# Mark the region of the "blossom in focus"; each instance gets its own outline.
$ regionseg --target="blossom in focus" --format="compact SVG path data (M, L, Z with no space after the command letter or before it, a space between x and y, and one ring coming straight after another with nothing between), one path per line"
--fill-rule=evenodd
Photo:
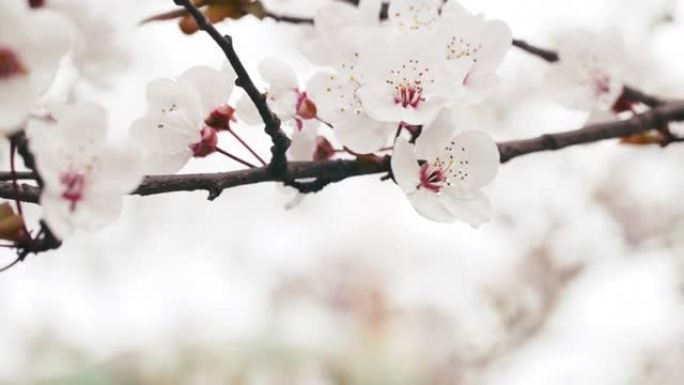
M193 157L203 157L215 152L218 139L218 131L227 127L232 119L233 109L227 104L234 87L235 74L229 69L217 70L209 67L199 66L188 70L176 80L160 79L150 83L147 89L148 106L146 115L133 123L131 134L139 145L145 157L146 172L152 174L176 173Z
M617 33L610 32L603 34L596 34L586 31L579 30L564 37L559 44L559 61L553 64L547 73L545 80L545 84L552 97L560 103L569 108L594 112L609 112L621 96L624 86L622 77L626 59L623 45Z
M29 10L23 2L5 1L0 3L0 133L9 134L17 130L35 106L38 99L47 89L53 81L61 59L68 51L71 43L70 26L67 20L51 11L42 9Z
M336 73L322 72L314 76L310 82L309 91L312 97L317 101L318 113L321 119L333 125L335 135L342 145L357 153L365 154L374 152L387 145L390 135L397 130L397 124L377 121L368 115L357 93L363 84L359 74L347 72Z
M460 79L464 79L470 67L470 63L464 59L456 63L447 61L442 51L434 49L432 45L427 43L433 38L432 34L415 33L398 35L391 33L380 33L368 45L366 51L361 54L359 65L363 75L363 84L356 92L369 116L381 122L421 125L430 123L444 107L451 103L462 93L463 83Z
M478 226L488 221L490 216L490 206L487 198L480 190L494 180L499 168L499 153L496 143L485 132L466 130L465 120L460 113L456 120L450 110L444 110L432 124L426 127L414 146L401 136L395 143L391 162L392 172L397 183L408 196L411 203L418 213L429 219L440 222L451 222L459 220L474 226Z
M440 20L436 24L436 32L445 47L448 60L454 62L458 67L464 59L469 63L469 68L462 82L465 87L465 98L472 102L480 102L492 92L498 84L497 69L512 46L512 34L507 24L498 20L485 20L483 15L472 14L457 2L452 0L445 3Z
M60 238L68 237L75 229L96 230L114 221L119 214L123 196L137 187L141 180L139 169L139 158L131 146L117 147L106 142L106 134L107 128L105 111L97 105L81 104L69 105L61 104L49 106L50 118L43 120L32 120L28 128L30 148L35 157L37 169L44 183L40 203L43 208L45 219L51 230Z

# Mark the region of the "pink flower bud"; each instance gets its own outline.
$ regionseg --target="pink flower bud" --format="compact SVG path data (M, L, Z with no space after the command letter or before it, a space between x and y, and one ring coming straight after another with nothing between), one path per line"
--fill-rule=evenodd
M205 157L215 152L217 147L218 141L217 131L214 127L205 126L201 132L201 139L199 142L189 145L194 157Z

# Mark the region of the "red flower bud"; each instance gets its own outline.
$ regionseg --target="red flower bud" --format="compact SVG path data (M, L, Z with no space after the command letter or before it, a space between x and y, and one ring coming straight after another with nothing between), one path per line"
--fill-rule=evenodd
M201 130L201 140L198 142L191 145L190 148L192 151L194 157L205 157L215 152L218 144L218 139L217 130L212 127L206 126Z
M214 110L209 117L205 120L205 124L217 130L230 130L230 123L235 120L235 109L228 105L224 105Z
M316 139L316 149L314 153L314 161L322 161L329 160L335 155L335 151L331 143L324 137L318 136Z

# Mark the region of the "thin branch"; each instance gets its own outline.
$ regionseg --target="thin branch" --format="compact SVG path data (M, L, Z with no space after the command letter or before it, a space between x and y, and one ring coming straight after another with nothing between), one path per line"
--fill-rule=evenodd
M236 52L233 45L232 37L228 35L222 36L219 32L205 17L197 7L193 4L191 0L174 0L174 3L185 8L193 17L201 30L207 33L216 43L221 48L237 75L236 85L244 89L247 94L256 107L265 125L265 131L271 138L273 144L271 148L272 158L268 166L269 171L275 176L285 180L287 169L286 152L290 144L290 140L287 136L281 129L281 120L273 113L268 105L266 96L259 91L255 85Z
M517 157L543 151L557 150L572 146L591 143L603 140L620 138L657 129L669 122L684 121L684 102L664 105L626 120L591 125L575 130L544 135L528 139L502 142L498 143L502 164ZM234 187L269 182L282 182L281 177L273 174L268 167L255 168L231 172L217 173L148 176L133 194L147 196L168 193L204 190L210 192L210 198L216 198L223 190ZM390 156L379 158L364 157L353 160L336 160L320 162L288 162L287 173L295 180L314 179L318 182L304 184L316 192L316 187L353 177L390 172ZM0 198L14 199L37 204L40 191L38 187L20 184L19 192L15 192L10 182L0 182Z
M294 24L306 24L310 25L314 24L314 20L311 18L292 16L279 14L266 10L264 14L264 17L272 19L278 22L282 22Z

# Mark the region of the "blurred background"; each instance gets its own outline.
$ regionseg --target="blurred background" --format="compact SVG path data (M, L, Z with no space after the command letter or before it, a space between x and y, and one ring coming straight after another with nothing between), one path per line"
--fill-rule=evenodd
M432 223L417 215L398 188L374 175L338 183L306 199L292 211L283 209L295 193L269 184L230 189L212 203L203 192L128 199L117 223L97 233L80 233L55 252L33 257L0 277L0 384L127 384L364 385L405 384L456 385L676 385L684 383L684 146L634 147L610 142L526 156L506 164L489 192L496 211L493 221L482 228ZM182 36L175 22L137 25L146 16L175 8L171 0L135 1L47 0L48 4L71 16L82 31L78 52L60 75L51 97L102 103L108 110L113 139L125 138L130 123L145 112L145 85L157 77L174 77L195 64L222 65L221 53L205 35ZM684 97L684 1L652 0L465 0L464 6L509 23L516 37L550 48L566 30L579 27L599 31L614 26L621 32L631 56L629 83L662 96ZM497 96L480 108L482 127L500 141L578 128L588 116L554 104L540 86L546 64L513 49L501 69L503 84ZM314 70L297 50L300 40L312 33L309 28L247 18L218 24L220 29L232 34L238 51L253 73L259 61L271 55L297 67L303 83ZM264 3L273 11L308 16L322 0L272 0ZM225 171L235 167L224 158L212 157L191 163L185 171ZM236 129L265 155L270 144L260 128L241 125ZM10 261L12 254L2 250L0 261ZM39 218L40 210L32 207L30 217Z

